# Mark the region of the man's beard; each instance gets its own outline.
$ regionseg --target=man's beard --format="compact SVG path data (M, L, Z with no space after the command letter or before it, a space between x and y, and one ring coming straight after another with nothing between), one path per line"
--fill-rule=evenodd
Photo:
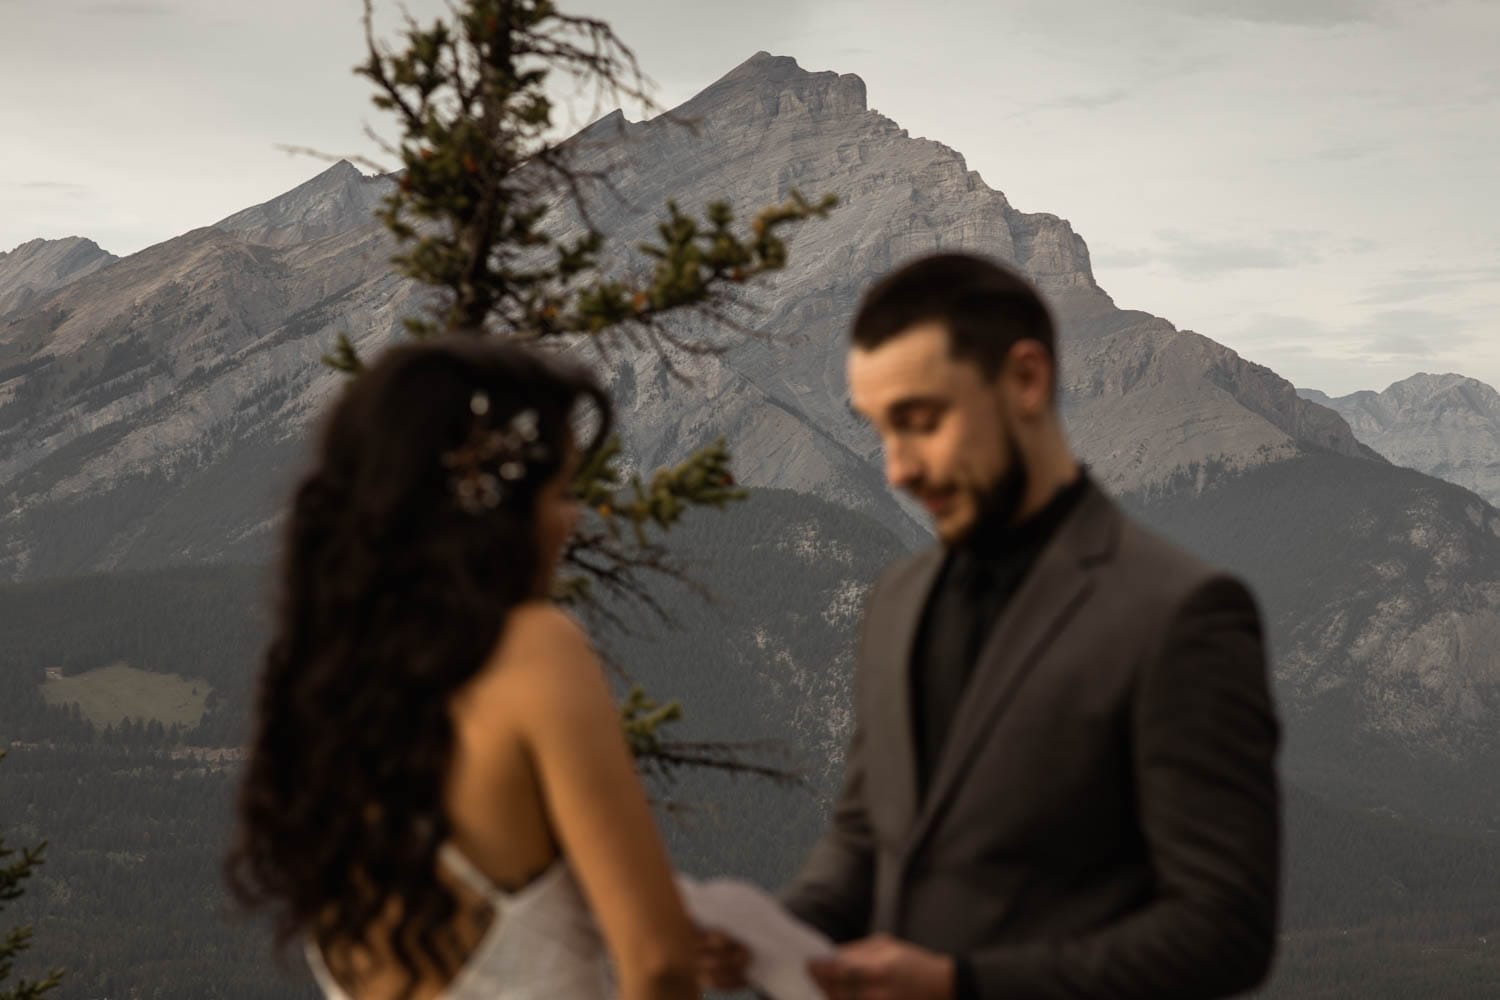
M1003 531L1014 523L1024 503L1030 479L1026 458L1019 447L1009 424L1005 422L1002 426L1002 435L1005 448L1005 470L988 488L976 493L976 518L966 534L971 535L977 531Z

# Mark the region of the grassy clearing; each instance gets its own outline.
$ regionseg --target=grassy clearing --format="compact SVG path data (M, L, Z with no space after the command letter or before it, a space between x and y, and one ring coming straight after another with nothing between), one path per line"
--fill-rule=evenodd
M48 679L41 686L42 697L49 703L59 705L77 703L83 716L96 726L117 725L129 717L145 721L156 720L167 726L179 724L186 728L196 725L203 716L210 687L204 680L140 670L122 662L68 677Z

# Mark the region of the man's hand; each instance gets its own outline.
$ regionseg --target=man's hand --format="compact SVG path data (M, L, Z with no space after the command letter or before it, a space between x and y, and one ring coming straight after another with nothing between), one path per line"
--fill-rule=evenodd
M809 972L829 1000L952 1000L954 984L954 963L950 956L938 954L886 935L877 935L843 946L834 957L816 960L809 964Z
M701 988L710 990L733 991L748 988L746 974L750 958L748 950L738 941L721 931L706 929L699 932L698 965L698 977Z

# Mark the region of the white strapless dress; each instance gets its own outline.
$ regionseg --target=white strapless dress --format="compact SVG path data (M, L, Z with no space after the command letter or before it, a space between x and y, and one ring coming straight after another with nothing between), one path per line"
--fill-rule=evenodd
M525 888L511 894L499 889L456 848L446 844L440 858L455 876L493 907L493 919L479 942L441 996L442 1000L603 1000L613 996L607 953L594 920L566 862L561 857ZM328 1000L353 1000L332 977L315 942L305 942L305 954L315 980Z

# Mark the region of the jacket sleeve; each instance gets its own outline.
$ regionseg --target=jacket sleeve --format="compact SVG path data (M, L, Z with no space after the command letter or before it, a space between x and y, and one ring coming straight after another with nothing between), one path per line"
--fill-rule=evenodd
M866 807L867 792L864 755L865 733L858 693L870 623L874 616L880 587L877 582L866 602L861 640L855 661L855 719L845 761L845 778L833 810L830 826L813 848L798 875L780 896L790 912L840 943L866 936L871 920L873 893L875 842Z
M1155 895L1148 904L1114 923L1079 937L978 950L968 954L979 995L986 998L1203 998L1223 996L1251 989L1265 978L1273 956L1278 916L1281 842L1280 793L1275 761L1281 731L1273 709L1259 617L1251 593L1235 580L1220 575L1196 587L1175 614L1156 655L1145 667L1133 697L1132 753L1139 817L1155 878Z

